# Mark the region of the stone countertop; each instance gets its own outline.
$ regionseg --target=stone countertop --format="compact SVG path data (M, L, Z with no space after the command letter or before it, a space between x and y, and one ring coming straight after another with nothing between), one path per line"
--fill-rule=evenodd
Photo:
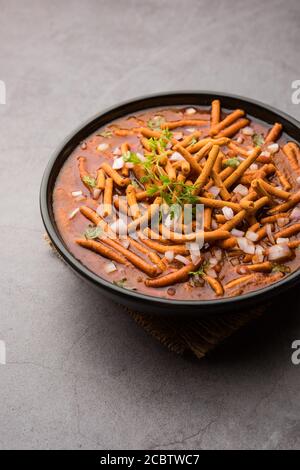
M180 89L209 89L245 95L275 106L300 119L300 106L291 102L291 81L299 79L300 5L297 0L265 0L220 2L216 0L129 1L29 0L25 2L0 0L0 79L6 83L7 105L0 105L1 193L1 288L0 339L6 343L7 365L0 365L0 448L45 449L123 449L300 448L300 368L291 363L291 341L300 339L299 296L297 289L282 299L265 316L234 336L206 359L200 361L183 359L169 352L134 323L123 310L84 284L51 253L43 240L44 231L39 214L38 195L41 177L49 157L60 141L81 122L108 106L143 94Z

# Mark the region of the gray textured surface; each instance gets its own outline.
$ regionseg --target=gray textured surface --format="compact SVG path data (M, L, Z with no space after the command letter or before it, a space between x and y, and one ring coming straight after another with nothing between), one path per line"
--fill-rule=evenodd
M296 291L281 301L281 305L220 348L209 358L200 362L184 360L169 353L133 323L123 311L79 281L48 249L42 239L43 232L38 205L39 182L50 154L63 137L81 122L105 107L144 93L181 89L213 89L246 95L276 106L300 119L300 106L291 104L291 81L299 78L300 5L298 0L272 1L146 1L32 1L0 0L0 77L7 85L7 105L0 105L1 195L1 298L0 337L7 345L7 366L0 365L0 448L7 448L260 448L297 448L300 444L300 368L291 364L291 341L300 337L299 297Z

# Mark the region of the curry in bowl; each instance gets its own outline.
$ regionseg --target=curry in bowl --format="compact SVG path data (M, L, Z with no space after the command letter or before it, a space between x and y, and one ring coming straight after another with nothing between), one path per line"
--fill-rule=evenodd
M182 300L205 300L236 296L258 289L275 282L299 268L300 260L300 150L297 143L287 138L280 122L270 126L247 116L241 108L231 111L222 110L220 100L213 100L211 107L185 106L148 109L119 119L98 130L76 148L63 165L57 178L53 194L53 210L58 229L70 252L87 267L99 276L123 288L162 298Z

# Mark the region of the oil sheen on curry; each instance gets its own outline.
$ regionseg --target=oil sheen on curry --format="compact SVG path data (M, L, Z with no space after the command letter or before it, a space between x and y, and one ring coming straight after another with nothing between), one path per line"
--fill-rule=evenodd
M204 300L235 296L259 289L276 282L299 268L300 260L300 150L298 144L287 137L280 123L264 124L247 116L242 109L222 110L220 100L214 100L210 107L186 106L150 109L117 120L100 129L77 147L64 164L56 181L53 197L54 214L59 231L70 252L84 265L99 276L123 288L158 297L181 300Z

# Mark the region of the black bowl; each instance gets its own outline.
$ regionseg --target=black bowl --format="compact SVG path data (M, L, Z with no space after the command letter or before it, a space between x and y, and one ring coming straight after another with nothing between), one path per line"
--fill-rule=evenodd
M82 124L78 129L61 144L52 157L45 171L41 185L40 196L40 209L45 228L55 248L69 266L84 279L96 287L101 293L115 301L129 308L140 312L171 315L177 314L192 315L212 314L228 311L242 310L267 302L275 296L296 285L300 279L300 269L274 284L240 296L222 299L193 301L164 299L158 298L121 288L97 276L73 256L67 249L55 223L52 206L52 193L57 176L63 164L77 145L100 127L118 118L144 109L161 106L192 105L210 106L212 99L220 99L223 108L230 110L238 108L244 109L248 115L271 125L276 121L283 125L285 133L294 140L299 141L300 133L300 123L291 117L271 107L256 101L233 95L202 91L204 92L177 92L147 96L130 101L104 111L86 123Z

